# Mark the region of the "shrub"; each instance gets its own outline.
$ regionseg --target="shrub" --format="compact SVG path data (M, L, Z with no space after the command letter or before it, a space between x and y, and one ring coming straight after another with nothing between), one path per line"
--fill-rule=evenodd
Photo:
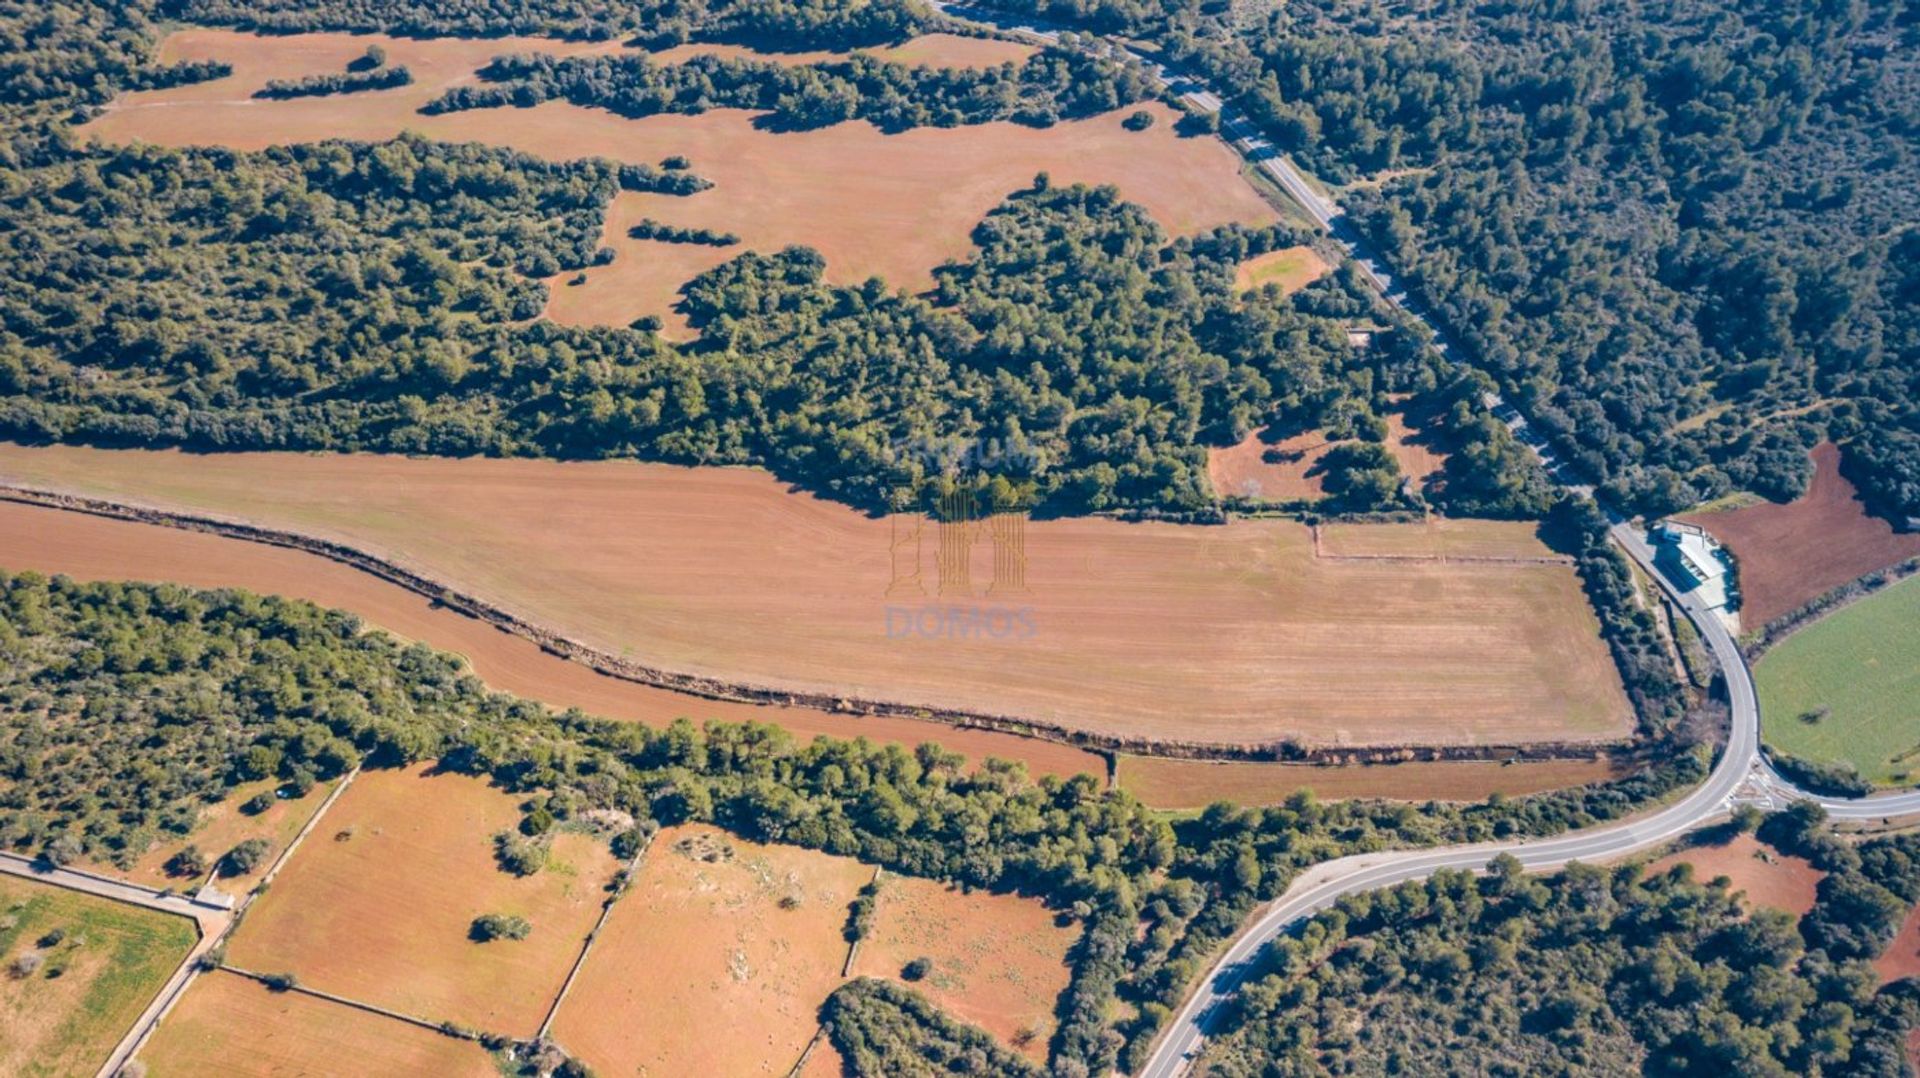
M264 791L247 799L240 807L240 811L247 815L258 815L270 809L277 801L276 795L270 791Z
M901 975L906 981L915 982L922 980L931 972L933 964L930 958L922 956L909 961L902 969Z
M1152 114L1144 110L1136 110L1123 120L1123 127L1128 130L1137 132L1146 130L1153 126L1155 119Z
M14 958L8 968L12 976L23 979L32 975L40 969L45 960L45 955L37 951L26 951Z
M279 972L262 975L261 980L271 991L282 992L289 991L297 987L299 983L297 977L291 972Z
M495 913L476 917L470 925L469 938L477 942L489 942L502 939L511 940L521 940L529 935L532 927L529 921L521 916Z
M230 877L246 875L258 868L264 861L270 849L270 844L267 839L257 837L244 840L236 845L223 856L220 865L222 875Z

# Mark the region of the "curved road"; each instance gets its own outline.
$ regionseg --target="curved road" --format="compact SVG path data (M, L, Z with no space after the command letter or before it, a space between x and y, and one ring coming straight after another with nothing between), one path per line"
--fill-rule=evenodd
M1545 839L1358 855L1321 863L1299 874L1287 891L1246 926L1206 975L1163 1033L1139 1078L1170 1078L1183 1072L1197 1055L1220 1006L1256 967L1257 957L1265 945L1298 921L1333 905L1340 897L1426 877L1442 869L1482 871L1499 855L1512 854L1530 871L1552 871L1574 861L1602 861L1651 849L1728 813L1736 802L1780 806L1797 798L1815 801L1837 819L1868 820L1920 813L1920 790L1863 799L1840 799L1807 795L1770 768L1759 750L1760 712L1751 673L1734 637L1719 617L1692 595L1680 592L1655 567L1652 547L1631 523L1614 517L1611 539L1669 593L1693 622L1724 674L1731 716L1728 743L1706 781L1679 800L1645 816ZM1199 110L1220 114L1222 137L1253 164L1280 185L1341 245L1385 299L1426 325L1441 353L1451 352L1449 336L1401 289L1336 204L1317 189L1247 120L1190 77L1173 73L1115 40L1100 45L1108 54L1137 62L1165 87ZM1487 402L1540 457L1551 475L1569 489L1591 497L1594 491L1566 473L1550 448L1497 396ZM1061 32L993 12L979 5L933 0L942 11L1056 44Z

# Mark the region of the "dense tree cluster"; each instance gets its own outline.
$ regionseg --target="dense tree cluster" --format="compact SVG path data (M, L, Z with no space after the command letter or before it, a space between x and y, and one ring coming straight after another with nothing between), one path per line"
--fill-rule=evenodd
M961 1024L939 1010L918 993L892 982L864 977L846 983L830 995L821 1009L821 1021L849 1073L860 1078L931 1077L954 1074L1005 1075L1015 1078L1040 1078L1043 1071L981 1030Z
M1638 865L1609 870L1577 865L1546 880L1525 877L1513 859L1503 857L1484 879L1457 872L1347 899L1270 947L1260 961L1265 972L1246 987L1227 1017L1227 1036L1209 1052L1209 1073L1267 1075L1339 1073L1622 1074L1902 1074L1904 1032L1920 1014L1920 986L1908 980L1877 990L1877 975L1865 961L1885 945L1920 886L1910 839L1874 841L1829 864L1815 910L1800 921L1765 908L1748 914L1726 889L1696 882L1684 866L1647 879ZM1866 936L1823 939L1822 924L1852 925L1870 922Z
M253 95L257 98L270 99L284 99L311 96L322 96L396 88L411 84L412 74L406 66L383 66L371 70L309 76L285 80L270 80Z
M635 118L664 113L699 113L720 107L763 111L760 123L778 130L810 129L861 119L887 131L1007 120L1037 126L1102 113L1151 96L1155 86L1141 70L1076 49L1052 47L1021 62L979 69L911 66L862 53L807 64L705 55L666 65L642 54L566 57L535 53L498 57L481 70L482 84L454 86L424 107L430 113L508 106L531 106L547 100L562 100Z
M646 218L629 229L629 236L638 239L649 239L672 243L698 244L724 247L739 243L739 237L733 233L694 227L673 226L651 218Z
M0 577L0 848L129 864L162 838L190 836L202 810L245 784L278 779L296 789L354 768L432 759L528 796L526 826L495 836L496 852L509 871L537 871L553 830L594 810L617 810L644 827L710 821L751 839L816 847L912 875L1036 895L1085 921L1053 1055L1104 1072L1130 1040L1137 1053L1207 956L1257 902L1278 895L1301 867L1361 850L1550 833L1620 816L1701 778L1705 764L1692 753L1617 783L1473 805L1316 802L1306 795L1270 809L1215 808L1174 825L1089 775L1031 782L1020 766L989 760L970 771L961 756L928 744L914 750L821 738L801 747L777 727L678 721L663 730L563 713L489 691L453 657L369 631L352 615L290 601L164 585L85 584L24 574ZM1113 1028L1115 996L1136 1001L1140 1015L1123 1030Z
M1281 145L1336 182L1381 173L1386 182L1346 193L1354 218L1408 283L1577 465L1632 507L1659 513L1740 487L1783 498L1805 486L1805 448L1824 432L1846 440L1851 472L1882 513L1920 514L1920 309L1913 268L1920 244L1908 228L1920 215L1920 48L1911 6L1699 0L1664 5L1510 4L1462 0L1316 0L1285 5L1242 30L1195 19L1165 38L1173 54L1231 93Z
M159 15L181 21L277 33L335 30L419 37L451 36L490 37L511 35L550 36L589 40L607 40L636 29L668 5L630 0L159 0Z

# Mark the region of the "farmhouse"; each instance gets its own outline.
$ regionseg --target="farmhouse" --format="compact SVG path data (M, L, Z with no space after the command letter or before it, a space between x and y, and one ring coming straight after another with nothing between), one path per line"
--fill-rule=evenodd
M1650 535L1657 545L1656 564L1682 591L1697 592L1711 609L1724 609L1728 600L1728 563L1719 546L1700 527L1673 521L1661 521L1651 529Z

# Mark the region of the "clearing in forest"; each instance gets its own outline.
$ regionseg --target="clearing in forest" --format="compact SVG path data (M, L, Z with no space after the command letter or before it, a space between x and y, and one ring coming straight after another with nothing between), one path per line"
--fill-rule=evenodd
M1255 430L1234 446L1208 448L1208 475L1215 492L1220 497L1241 497L1269 503L1281 503L1317 500L1324 495L1321 461L1327 453L1351 439L1330 439L1321 431L1308 431L1282 437L1270 428ZM1404 415L1397 412L1386 415L1389 428L1386 446L1416 491L1445 464L1445 455L1433 449L1421 432L1408 424Z
M0 876L0 1074L23 1076L90 1074L97 1070L193 946L197 935L191 920L11 876Z
M851 902L874 871L854 860L790 846L756 844L701 824L664 829L655 839L634 881L618 902L555 1021L553 1036L574 1055L601 1074L785 1074L794 1065L818 1026L818 1008L840 981L849 943L843 937Z
M1847 605L1802 628L1772 647L1753 668L1767 744L1814 761L1847 763L1873 783L1909 785L1920 770L1920 576L1914 576Z
M1896 936L1874 963L1882 984L1909 977L1920 977L1920 904L1916 904L1907 914Z
M1802 857L1780 853L1751 835L1744 832L1726 843L1684 849L1658 859L1647 866L1646 877L1660 874L1681 863L1691 865L1695 882L1705 884L1722 875L1730 880L1730 892L1744 893L1747 908L1773 908L1800 918L1816 904L1818 883L1826 875Z
M0 473L37 486L212 513L335 540L397 562L611 655L729 683L996 714L1112 737L1239 744L1292 740L1323 745L1615 740L1631 731L1631 710L1574 570L1566 565L1316 559L1307 527L1288 520L1243 520L1210 528L1086 518L1024 522L1019 529L1023 591L998 591L991 537L963 534L974 555L966 588L939 589L940 529L917 518L875 518L786 488L762 471L631 463L274 454L211 455L0 445Z
M529 877L511 875L496 862L493 835L517 830L520 799L467 775L435 773L431 764L361 773L252 908L231 942L228 957L233 966L263 974L291 972L305 985L422 1018L522 1038L534 1035L600 910L616 865L605 843L582 833L554 835L548 865ZM488 914L517 915L532 923L526 939L476 942L468 936L474 918Z
M439 139L507 146L557 161L594 156L647 165L681 154L716 187L690 197L622 192L613 203L603 241L619 253L613 264L588 269L581 285L568 273L551 279L550 316L563 323L624 325L649 313L681 326L671 309L682 283L746 250L769 252L800 243L824 255L828 280L855 284L877 274L895 287L928 288L934 266L969 254L971 229L996 205L1043 170L1060 182L1112 183L1174 236L1233 222L1268 223L1278 217L1239 175L1237 155L1217 139L1179 137L1173 112L1157 102L1142 106L1159 120L1146 131L1128 131L1121 120L1137 107L1041 129L1006 122L885 134L863 121L806 131L777 133L754 126L755 114L733 109L632 119L564 103L423 115L416 110L452 84L469 82L493 55L534 51L568 55L621 51L622 45L518 39L420 41L340 34L261 36L214 30L185 30L162 43L161 60L218 59L235 64L234 76L198 85L124 95L82 131L107 143L216 144L238 149L338 138L383 140L411 130ZM409 66L416 81L399 89L284 100L255 100L250 96L269 79L341 70L371 42L384 44L392 64ZM903 62L972 66L1025 56L1026 46L936 35L907 42L894 50ZM735 233L742 242L725 248L632 239L626 230L644 216L676 226ZM690 45L656 58L673 61L701 52L740 55L744 50ZM799 63L827 54L777 56Z
M198 977L137 1057L155 1078L196 1075L261 1075L279 1078L321 1074L362 1075L428 1075L467 1078L488 1078L499 1073L480 1045L297 992L276 992L253 980L231 972L215 971Z
M904 981L957 1020L980 1028L1038 1061L1044 1061L1056 1022L1055 1009L1072 976L1066 956L1081 930L1035 900L1012 894L970 893L935 881L887 875L880 886L872 931L861 943L853 974ZM906 982L902 970L920 958L930 960L930 967L918 981Z
M1606 758L1526 761L1459 761L1321 766L1252 761L1212 761L1121 755L1118 760L1116 784L1153 808L1178 811L1199 810L1218 800L1253 806L1281 804L1297 792L1309 791L1320 800L1365 799L1477 802L1497 793L1511 797L1609 781L1628 774Z
M1839 473L1840 450L1830 442L1814 448L1815 474L1806 495L1786 505L1769 503L1725 511L1693 514L1681 517L1706 529L1732 552L1738 564L1742 628L1754 631L1832 589L1874 571L1920 555L1920 534L1897 534L1888 522L1868 514L1852 483Z
M1310 246L1296 246L1265 253L1248 260L1238 267L1235 280L1235 291L1244 292L1260 288L1269 283L1278 284L1283 294L1292 294L1327 273L1330 267Z

